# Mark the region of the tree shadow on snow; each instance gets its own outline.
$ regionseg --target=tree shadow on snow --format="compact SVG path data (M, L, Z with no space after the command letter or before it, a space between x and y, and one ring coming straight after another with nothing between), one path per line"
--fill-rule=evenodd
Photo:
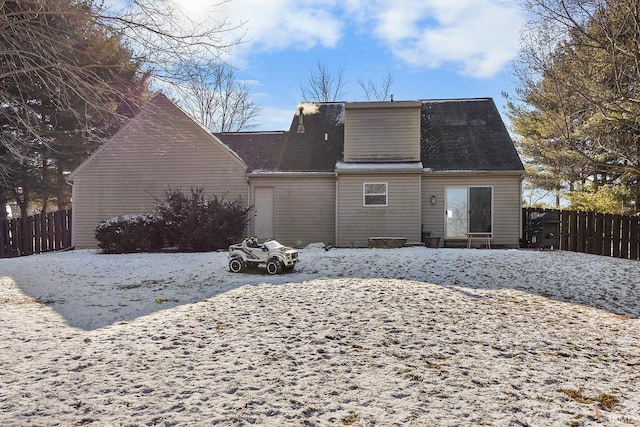
M304 249L300 251L300 261L293 271L270 276L262 269L251 269L238 273L229 272L228 256L225 252L197 253L104 255L96 251L80 251L24 257L5 261L1 275L13 280L17 298L27 298L43 304L57 312L72 327L91 330L136 319L182 305L196 303L245 286L276 285L322 279L369 278L373 279L388 278L429 283L451 288L475 298L483 297L476 290L516 290L558 301L588 306L631 318L640 318L640 262L558 251L438 249L418 248L396 249L334 249L330 250ZM4 296L11 290L3 289Z

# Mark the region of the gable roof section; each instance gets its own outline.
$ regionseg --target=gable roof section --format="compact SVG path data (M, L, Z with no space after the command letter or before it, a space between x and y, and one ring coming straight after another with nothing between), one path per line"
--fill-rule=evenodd
M421 159L425 168L438 171L523 171L524 167L499 113L491 97L478 99L440 100L422 100L421 121Z
M165 96L159 93L132 119L118 132L69 175L68 180L73 181L74 177L108 146L126 139L128 129L146 121L156 126L180 127L188 130L179 139L187 141L190 135L204 133L215 144L219 144L233 161L251 172L334 172L338 162L342 161L344 148L344 103L301 103L293 118L289 131L228 132L212 133L188 115ZM491 97L475 99L421 100L421 160L424 168L436 171L523 171L524 167ZM297 132L300 125L300 106L302 110L302 123L305 132Z
M248 165L248 171L274 171L278 169L278 164L286 137L286 131L276 131L272 132L230 132L214 133L215 136L241 158Z
M524 167L492 98L466 99L426 100L421 101L421 160L425 168L435 171L523 171ZM288 133L285 137L281 157L273 170L282 172L289 171L329 172L334 171L337 163L343 159L344 143L344 103L302 103L304 133L297 132L300 123L299 110L295 114Z
M212 144L218 144L231 160L244 168L248 167L244 161L216 138L208 129L192 118L164 95L160 93L152 98L141 110L138 114L131 119L115 134L109 140L103 144L93 153L67 177L67 181L73 181L77 174L92 163L103 152L115 144L127 144L131 133L138 132L148 126L153 128L149 132L158 135L158 150L162 150L162 145L174 143L176 144L187 143L194 137L210 140ZM168 130L163 133L163 129ZM162 140L164 136L167 140Z

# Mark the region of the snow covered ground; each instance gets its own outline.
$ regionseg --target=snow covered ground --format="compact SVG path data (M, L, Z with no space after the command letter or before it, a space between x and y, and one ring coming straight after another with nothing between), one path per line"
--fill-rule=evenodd
M91 249L0 260L0 425L278 425L436 426L457 425L640 425L640 262L565 252L407 248L399 249L323 249L315 245L300 251L301 261L294 272L276 276L228 272L226 253L104 255Z

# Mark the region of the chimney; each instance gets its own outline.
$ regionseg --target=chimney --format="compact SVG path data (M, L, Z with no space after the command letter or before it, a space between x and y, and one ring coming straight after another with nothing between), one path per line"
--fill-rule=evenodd
M299 107L299 124L296 132L300 134L305 132L305 129L303 123L303 106Z

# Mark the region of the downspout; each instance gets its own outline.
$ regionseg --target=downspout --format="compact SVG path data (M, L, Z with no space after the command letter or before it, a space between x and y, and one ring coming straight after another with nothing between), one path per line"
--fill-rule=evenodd
M73 214L73 209L74 207L73 202L75 199L76 186L73 183L73 181L69 181L65 176L65 181L72 187L71 206L72 210L71 221L71 248L75 248L76 226L76 221L77 215Z
M338 178L338 174L339 173L335 172L335 179L336 177L335 186L335 217L334 240L334 246L338 247L338 241L339 211L339 191Z
M523 234L523 212L522 203L523 193L522 189L523 185L523 181L525 178L525 174L522 174L520 179L519 186L519 237L517 247L521 248L522 244Z
M252 224L255 228L255 217L250 211L249 214L249 218L253 218L251 220L247 222L245 232L245 237L249 237L250 235L249 231ZM247 177L247 207L252 206L251 197L251 184L250 179L251 178ZM251 212L254 208L252 207Z
M419 219L418 224L419 229L418 234L418 241L421 242L422 240L422 202L423 198L422 187L422 180L423 172L421 172L418 176L419 184L418 182L419 189L418 196L419 194L418 219Z

